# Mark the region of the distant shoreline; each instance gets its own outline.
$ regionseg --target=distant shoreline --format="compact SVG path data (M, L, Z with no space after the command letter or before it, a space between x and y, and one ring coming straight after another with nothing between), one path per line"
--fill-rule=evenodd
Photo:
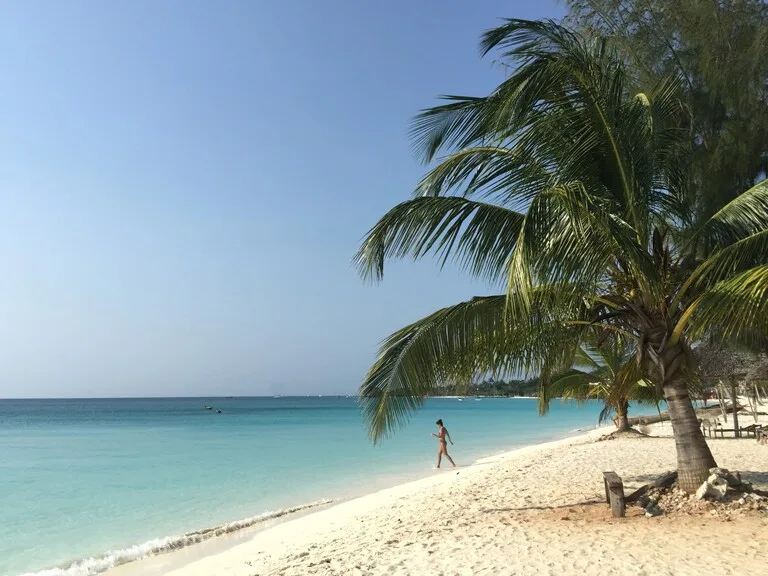
M476 395L432 395L427 398L454 399L481 399L485 398L502 399L506 398L513 399L536 399L536 396L524 396L502 395Z

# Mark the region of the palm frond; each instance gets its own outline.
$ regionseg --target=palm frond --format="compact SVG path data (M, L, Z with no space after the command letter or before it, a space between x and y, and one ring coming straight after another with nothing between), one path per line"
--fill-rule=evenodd
M500 204L524 207L546 182L549 177L546 168L537 164L537 160L524 150L499 146L473 146L454 153L440 160L439 164L424 177L416 189L416 196L432 196L449 195L455 191L466 197L479 196L486 199L496 197Z
M625 361L617 372L612 377L610 381L610 385L606 390L606 394L603 399L607 404L617 405L622 402L633 400L641 401L647 397L648 388L646 387L648 383L644 378L644 372L642 367L634 360L634 354L627 356ZM661 399L661 393L654 388L651 397Z
M689 283L696 283L700 285L710 285L730 277L735 274L749 269L768 261L768 228L745 237L715 252L698 266L690 275Z
M582 345L577 351L574 358L574 367L587 369L593 371L599 370L605 366L604 364L599 362L600 356L599 351L590 346Z
M572 369L554 378L550 384L550 393L552 397L560 397L565 400L573 400L579 403L583 403L594 397L595 380L599 377L592 373L584 372L576 369Z
M475 276L496 281L506 276L506 264L512 253L524 218L521 214L503 207L459 197L447 197L440 196L415 198L398 205L387 213L368 233L353 261L362 277L369 280L382 279L385 260L392 258L401 258L411 255L415 260L431 252L438 256L442 266L451 257L462 267Z
M548 366L562 366L566 360L555 361L564 353L563 342L579 342L578 334L588 331L590 327L562 325L557 319L566 306L570 306L571 315L579 315L572 301L563 297L550 287L543 287L534 291L530 323L515 323L509 314L505 295L479 297L440 310L394 333L382 343L378 357L360 388L359 397L372 440L379 440L407 421L411 412L421 406L426 396L441 386L468 383L474 378L490 374L497 378L512 375L546 372Z
M507 329L505 314L505 295L479 298L440 310L394 333L382 343L379 355L360 388L359 398L372 440L376 442L407 421L410 413L422 405L426 397L443 383L468 382L476 374L496 367L499 340L503 339Z
M498 134L506 129L504 118L505 104L514 94L516 88L512 83L502 84L492 95L485 97L477 97L448 95L441 97L449 103L423 110L413 120L410 132L414 150L423 162L430 163L441 150L450 149L463 149L480 143L490 145L499 144L499 139L488 138L488 134Z
M507 18L502 25L498 26L483 33L480 43L480 53L484 56L495 50L499 50L504 58L514 61L522 57L526 58L539 54L549 54L565 47L579 46L581 37L553 20L541 20L535 21L523 19Z
M644 378L643 367L636 362L634 346L621 336L612 335L598 345L583 344L595 340L595 333L582 333L576 335L581 347L571 356L574 365L549 378L542 377L539 391L540 413L546 413L546 405L542 411L541 405L549 403L553 397L561 397L582 403L594 399L603 400L604 406L598 422L603 422L616 411L616 407L630 401L636 401L642 403L658 403L661 397L658 390ZM593 367L589 370L581 370L575 366L591 363ZM565 347L574 345L570 341Z
M674 345L687 330L688 339L695 341L703 337L715 327L721 339L725 340L749 337L756 330L764 330L768 323L768 265L764 264L741 272L717 283L705 291L688 306L675 327L671 341Z
M768 229L768 180L763 180L739 195L717 211L702 227L701 236L711 237L721 245L727 245Z
M616 408L613 404L604 403L603 407L600 412L598 416L598 424L604 424L610 421L612 416L616 412Z

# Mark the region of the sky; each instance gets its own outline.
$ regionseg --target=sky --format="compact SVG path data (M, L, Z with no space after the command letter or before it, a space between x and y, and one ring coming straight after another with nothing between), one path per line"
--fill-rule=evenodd
M441 270L433 259L389 263L382 284L364 284L350 263L363 235L389 208L409 197L426 168L415 159L408 137L409 121L421 109L436 104L438 94L487 94L503 77L503 71L478 55L478 36L504 17L537 18L561 16L564 7L556 2L427 0L364 1L166 0L93 1L7 0L0 9L0 305L0 398L313 394L352 394L375 358L378 343L391 332L440 308L496 289L474 282L451 265Z

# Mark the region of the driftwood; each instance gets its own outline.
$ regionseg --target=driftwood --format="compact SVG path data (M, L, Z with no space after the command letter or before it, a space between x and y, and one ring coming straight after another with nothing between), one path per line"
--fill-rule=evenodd
M677 479L678 475L677 471L671 471L664 474L651 483L645 485L626 497L624 499L627 504L638 500L653 488L669 488Z
M664 412L660 415L648 416L632 417L628 418L628 422L630 426L642 425L646 425L658 423L664 421L669 421L668 413Z

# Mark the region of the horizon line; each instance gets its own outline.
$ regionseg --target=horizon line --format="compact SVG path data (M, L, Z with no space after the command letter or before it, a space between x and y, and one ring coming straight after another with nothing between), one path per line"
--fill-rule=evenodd
M322 394L283 394L269 395L265 394L257 395L232 395L180 396L82 396L38 397L0 397L0 401L9 400L128 400L151 399L226 399L249 398L306 398L329 397L348 397L357 396L357 393L347 394Z

